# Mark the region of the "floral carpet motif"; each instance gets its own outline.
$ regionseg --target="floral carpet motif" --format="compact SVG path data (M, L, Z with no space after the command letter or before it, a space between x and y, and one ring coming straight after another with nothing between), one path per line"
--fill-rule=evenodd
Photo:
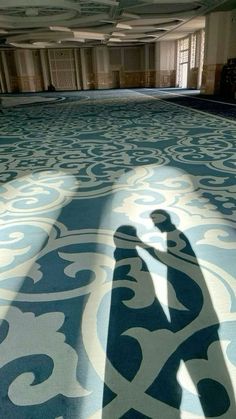
M0 135L0 178L1 182L0 243L1 286L0 291L0 417L4 419L136 419L143 418L166 419L235 418L236 371L235 226L235 155L236 121L171 103L147 90L142 92L129 90L56 94L64 100L36 102L2 109Z

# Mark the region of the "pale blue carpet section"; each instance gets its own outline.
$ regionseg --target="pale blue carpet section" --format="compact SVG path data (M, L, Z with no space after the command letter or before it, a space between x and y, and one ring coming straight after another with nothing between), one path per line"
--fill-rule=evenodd
M0 118L0 269L0 415L1 419L141 419L145 418L170 419L235 418L236 367L235 190L236 122L233 108L222 112L208 110L185 100L168 100L163 92L144 90L95 91L33 95L3 96Z

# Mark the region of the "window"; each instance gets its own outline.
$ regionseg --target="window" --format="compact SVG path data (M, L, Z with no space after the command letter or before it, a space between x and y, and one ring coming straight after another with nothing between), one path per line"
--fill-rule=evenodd
M194 34L192 35L191 36L191 53L190 68L193 68L197 66L196 63L196 52L197 40L197 36L198 35Z
M185 38L181 40L180 39L179 48L179 62L180 64L187 63L189 58L189 38Z

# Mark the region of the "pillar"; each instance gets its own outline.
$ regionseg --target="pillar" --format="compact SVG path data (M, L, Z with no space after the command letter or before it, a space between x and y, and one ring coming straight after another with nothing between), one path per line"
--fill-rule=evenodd
M204 58L203 75L201 92L205 94L216 94L220 92L220 86L221 72L224 65L229 57L229 48L231 36L231 26L232 12L214 12L207 15L206 20L205 54Z
M5 51L1 51L1 54L2 66L5 82L5 84L6 88L4 90L8 92L11 92L12 90L11 85L9 72L7 63Z
M36 87L36 77L33 56L33 54L31 50L19 50L21 49L14 51L16 67L17 75L19 90L23 92L34 92L37 90Z
M40 52L40 56L42 72L43 84L44 90L48 90L48 87L51 82L50 70L49 65L48 55L46 50L45 49L41 49Z
M155 68L156 74L155 87L171 87L175 86L176 74L176 41L161 41L156 43L155 52Z
M111 76L109 58L109 54L107 46L98 46L93 48L93 64L95 80L95 88L98 89L105 89L110 88L112 83Z
M202 76L204 60L205 39L205 32L203 28L197 35L197 48L196 52L198 65L198 72L197 85L197 89L200 89L202 82Z
M81 69L82 82L82 86L83 90L87 90L89 89L88 82L88 74L86 62L85 51L86 51L85 48L81 48L80 51Z
M75 68L75 72L76 82L77 90L81 90L82 86L82 78L81 73L80 56L79 51L78 49L74 49L74 54Z

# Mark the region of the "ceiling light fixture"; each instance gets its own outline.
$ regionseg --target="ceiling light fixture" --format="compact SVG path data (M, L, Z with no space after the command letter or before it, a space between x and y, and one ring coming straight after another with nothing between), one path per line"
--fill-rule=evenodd
M124 17L132 19L140 19L140 16L135 14L123 12L121 16Z
M36 8L27 8L25 11L25 15L28 17L34 17L38 16L39 12L40 11Z
M137 39L126 39L122 40L122 43L126 43L133 42L131 43L135 42L139 42L141 40Z
M60 31L67 32L71 32L71 29L67 27L59 26L51 26L48 28L52 31Z
M100 40L105 40L105 35L102 33L91 32L83 31L73 31L74 37L77 38L91 39Z
M126 36L126 34L119 32L114 32L113 31L112 36L118 37L122 37Z
M29 43L23 43L9 42L9 45L11 45L18 48L22 48L27 49L31 48L35 49L33 48L38 48L37 46ZM41 47L43 48L46 46Z
M103 19L98 21L102 23L114 24L117 22L115 20Z
M41 47L51 46L51 43L49 42L34 42L32 43L34 46Z
M94 0L93 2L98 4L102 4L112 6L117 6L119 5L119 1L113 0Z
M126 24L120 23L119 22L116 26L116 28L123 29L132 29L132 26Z
M76 38L64 38L60 41L63 43L64 42L80 42L84 43L85 41L85 39L79 38L74 39Z
M120 38L117 38L113 37L115 38L110 38L109 41L112 42L122 42Z

